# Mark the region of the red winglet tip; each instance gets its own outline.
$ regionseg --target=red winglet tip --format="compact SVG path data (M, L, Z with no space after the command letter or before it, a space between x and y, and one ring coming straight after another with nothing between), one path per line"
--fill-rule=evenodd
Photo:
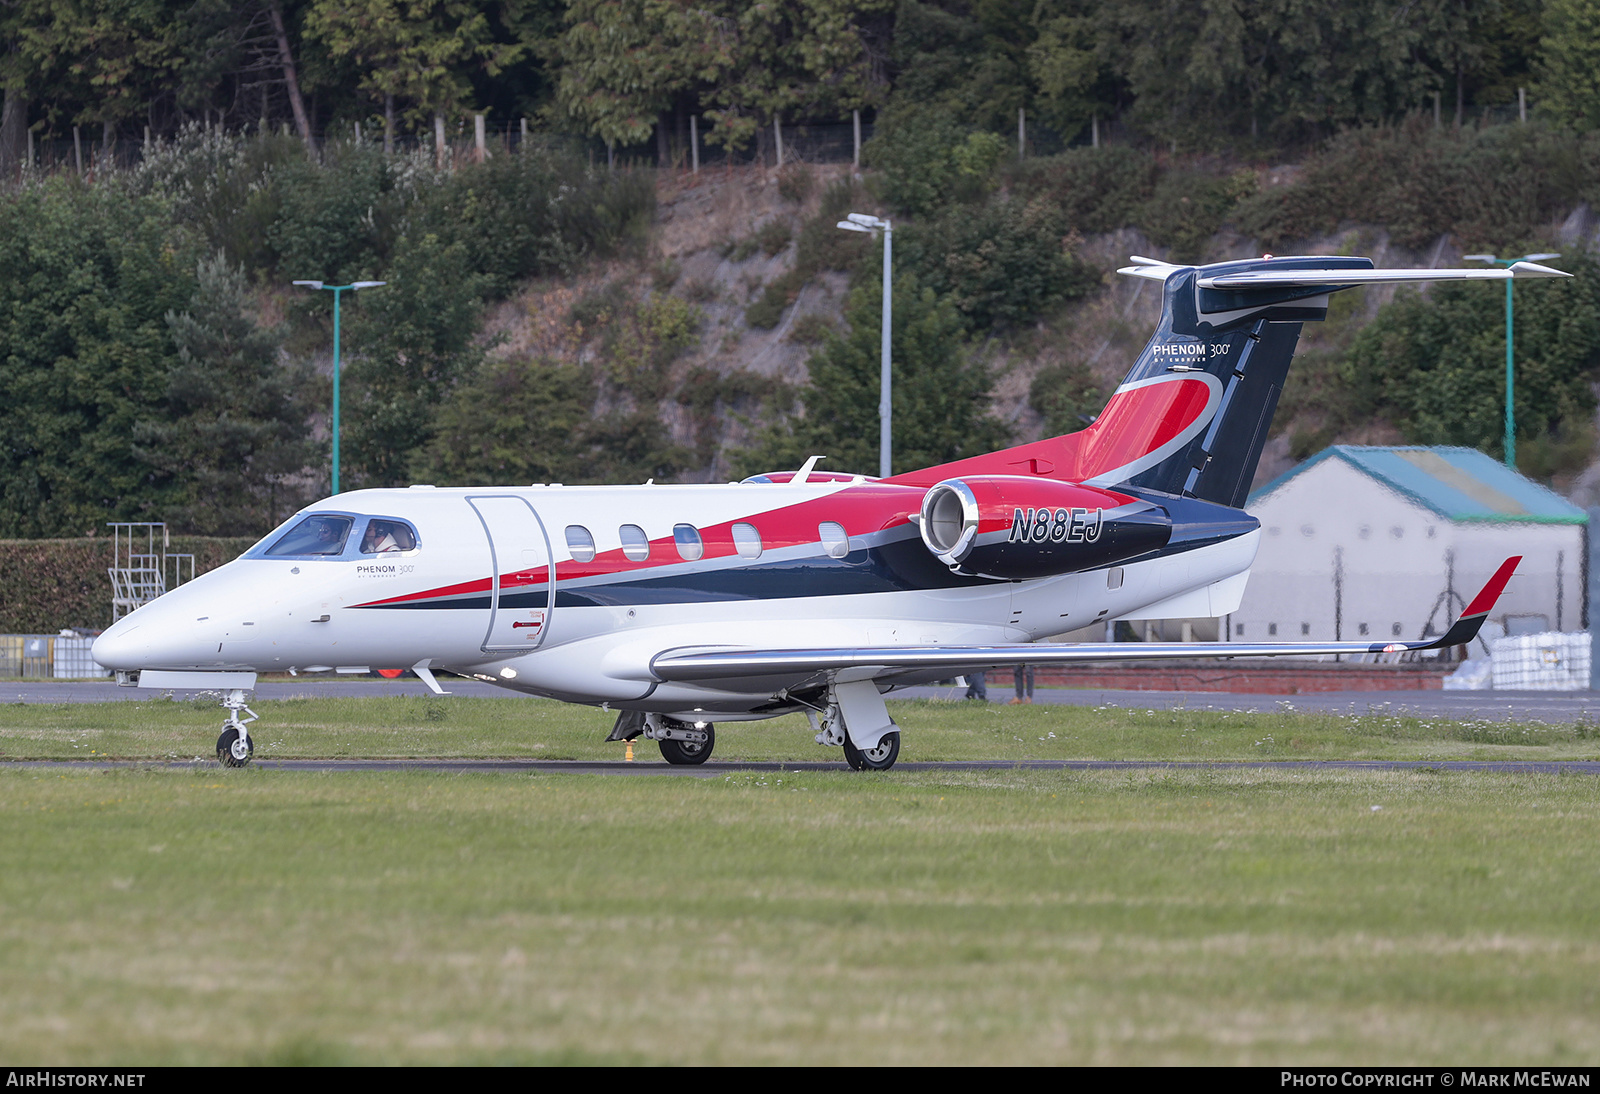
M1514 572L1517 566L1522 560L1522 556L1516 556L1506 559L1493 576L1480 591L1462 614L1462 618L1467 618L1488 613L1494 606Z

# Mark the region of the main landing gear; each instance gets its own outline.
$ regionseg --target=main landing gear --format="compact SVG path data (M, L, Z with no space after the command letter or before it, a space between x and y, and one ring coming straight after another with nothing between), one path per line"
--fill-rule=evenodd
M809 716L817 732L815 740L825 746L842 746L847 764L854 770L887 771L897 762L900 749L900 728L889 718L884 700L871 680L832 685L829 691L829 704L819 719L815 714Z
M622 710L607 741L631 740L640 736L656 741L666 762L675 765L696 765L705 763L711 756L715 742L715 728L713 723L703 721L689 722L659 714Z
M248 733L247 725L259 717L246 704L246 689L230 689L224 693L223 705L229 713L217 742L217 760L226 767L239 768L249 763L253 755L253 742ZM238 716L241 711L250 717L242 719Z

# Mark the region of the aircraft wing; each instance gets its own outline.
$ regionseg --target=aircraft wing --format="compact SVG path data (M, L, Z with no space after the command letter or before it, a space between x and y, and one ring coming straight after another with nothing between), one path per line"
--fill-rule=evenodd
M822 649L755 649L743 647L684 647L662 651L650 662L653 673L663 681L694 683L748 677L778 677L850 670L851 677L861 679L921 670L945 670L951 675L993 667L1020 664L1044 665L1115 661L1152 661L1178 659L1387 653L1438 649L1472 642L1522 558L1507 558L1444 636L1427 641L1376 643L1094 643L1050 645L1028 644L968 646L899 646Z

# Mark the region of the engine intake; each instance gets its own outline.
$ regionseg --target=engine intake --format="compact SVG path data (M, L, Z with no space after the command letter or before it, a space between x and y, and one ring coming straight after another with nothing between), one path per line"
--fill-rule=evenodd
M942 481L929 489L922 502L920 529L925 546L942 561L959 572L1005 579L1033 578L1103 568L1165 547L1171 536L1171 517L1158 505L1111 491L1058 481L1020 476L974 476Z

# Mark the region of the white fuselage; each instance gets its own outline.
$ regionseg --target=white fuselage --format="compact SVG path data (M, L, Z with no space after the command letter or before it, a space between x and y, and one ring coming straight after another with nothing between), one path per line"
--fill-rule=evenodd
M926 551L912 522L924 490L858 481L825 483L366 490L336 496L305 509L240 558L138 609L105 632L93 647L96 660L111 669L314 671L417 667L443 669L560 700L666 713L692 711L737 718L776 713L773 682L666 683L651 673L651 658L669 649L716 647L842 648L895 645L979 645L1030 641L1205 591L1247 573L1256 548L1256 532L1121 566L1025 581L957 580ZM277 546L317 514L349 522L348 537L317 555ZM364 551L363 533L384 522L415 534L379 549Z

